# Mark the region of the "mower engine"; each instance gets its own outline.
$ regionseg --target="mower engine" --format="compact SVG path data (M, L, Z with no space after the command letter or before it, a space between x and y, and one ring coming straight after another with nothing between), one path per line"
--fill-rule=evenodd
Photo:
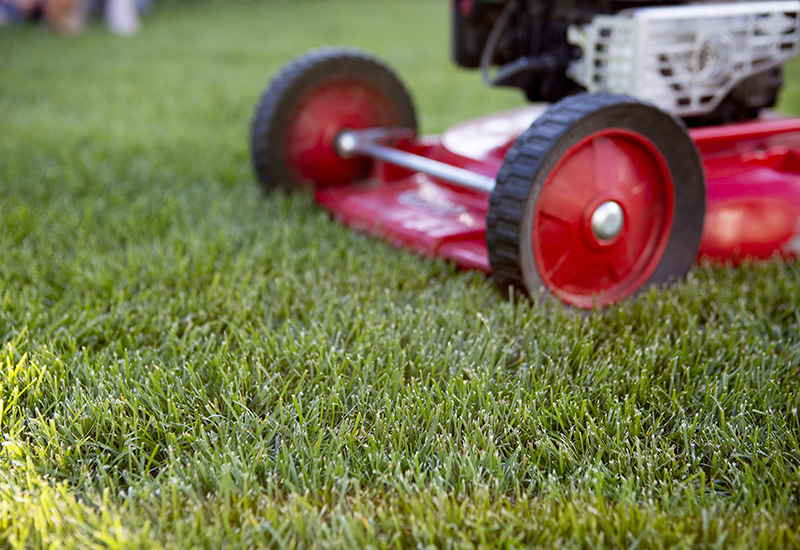
M525 91L530 101L555 101L579 91L608 92L636 97L683 118L691 125L742 121L756 118L760 109L773 106L782 83L781 66L798 53L800 1L770 1L730 3L703 2L688 4L664 0L650 2L633 0L456 0L453 9L452 56L461 67L480 68L488 85L518 87Z

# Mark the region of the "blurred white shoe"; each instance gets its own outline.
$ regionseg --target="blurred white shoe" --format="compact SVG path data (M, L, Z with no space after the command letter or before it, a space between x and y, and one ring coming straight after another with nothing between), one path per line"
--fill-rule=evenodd
M109 29L116 34L127 35L135 34L139 29L140 23L137 8L136 0L107 0L105 8L105 19Z

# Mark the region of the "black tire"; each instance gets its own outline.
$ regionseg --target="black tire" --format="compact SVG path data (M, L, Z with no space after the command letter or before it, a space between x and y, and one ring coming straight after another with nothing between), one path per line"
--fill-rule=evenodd
M487 217L487 248L493 276L502 285L518 286L532 297L559 298L568 305L584 308L604 306L635 294L645 285L665 283L685 276L696 258L702 231L706 200L704 176L699 156L681 121L667 113L629 97L586 93L568 97L553 105L518 138L507 153L491 195ZM623 227L607 241L598 237L588 220L595 208L591 201L605 201L604 192L622 193L618 202L625 213ZM608 156L614 168L613 180L608 188L597 180L608 179L605 160ZM580 254L586 254L587 272L574 271ZM577 170L586 158L594 160L588 176ZM581 181L573 196L565 193L568 182ZM563 214L544 211L560 204L568 205ZM653 201L648 203L634 195L640 187ZM558 189L542 198L544 185ZM629 182L652 181L640 185L631 191ZM652 211L645 214L639 204L649 204ZM625 274L625 261L631 263L631 274ZM634 254L642 242L641 257ZM601 151L609 151L607 142L611 143L610 157ZM584 295L574 289L588 288ZM585 277L587 283L572 284ZM578 213L573 221L568 211ZM624 253L623 262L614 258ZM547 259L561 254L558 261ZM611 286L605 290L606 278Z
M705 115L694 117L688 117L684 119L687 125L692 127L742 122L754 119L758 117L762 109L774 107L777 101L779 92L783 84L782 67L773 67L745 79L733 88L717 107L712 112Z
M367 177L370 165L366 158L342 159L335 154L333 143L336 134L345 128L356 129L374 126L397 126L416 130L416 115L410 96L396 75L382 62L362 52L353 49L337 47L313 50L299 56L284 66L268 85L256 107L251 128L251 154L256 177L266 192L277 187L290 191L309 183L313 186L336 185ZM296 147L298 142L295 134L311 128L309 139L317 147L300 160L289 142ZM314 101L326 102L324 94L338 93L339 100L352 89L352 96L345 101L337 101L326 110L326 119L322 121ZM345 112L351 102L353 113ZM359 104L368 108L359 110Z

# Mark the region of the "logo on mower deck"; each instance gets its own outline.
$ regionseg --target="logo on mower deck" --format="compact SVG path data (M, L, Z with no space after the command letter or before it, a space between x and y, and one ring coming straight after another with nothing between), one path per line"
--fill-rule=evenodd
M460 215L466 211L466 208L462 205L452 202L447 196L439 187L425 180L419 183L418 187L406 191L399 195L398 202L403 205L438 217L455 217Z

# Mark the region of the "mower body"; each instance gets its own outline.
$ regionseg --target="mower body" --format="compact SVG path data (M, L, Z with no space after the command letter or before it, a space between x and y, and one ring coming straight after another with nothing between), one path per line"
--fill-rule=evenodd
M402 82L385 64L362 52L339 47L312 51L288 63L265 90L253 120L251 143L255 171L264 190L306 188L341 222L427 256L441 257L466 268L487 271L502 286L513 285L528 294L586 309L605 306L633 296L643 288L680 280L698 258L720 263L800 256L800 119L780 118L764 109L773 106L781 85L781 65L797 53L800 40L800 0L680 5L670 0L456 0L453 4L453 57L463 67L480 67L485 83L522 88L533 105L461 123L437 136L418 136L414 105Z

